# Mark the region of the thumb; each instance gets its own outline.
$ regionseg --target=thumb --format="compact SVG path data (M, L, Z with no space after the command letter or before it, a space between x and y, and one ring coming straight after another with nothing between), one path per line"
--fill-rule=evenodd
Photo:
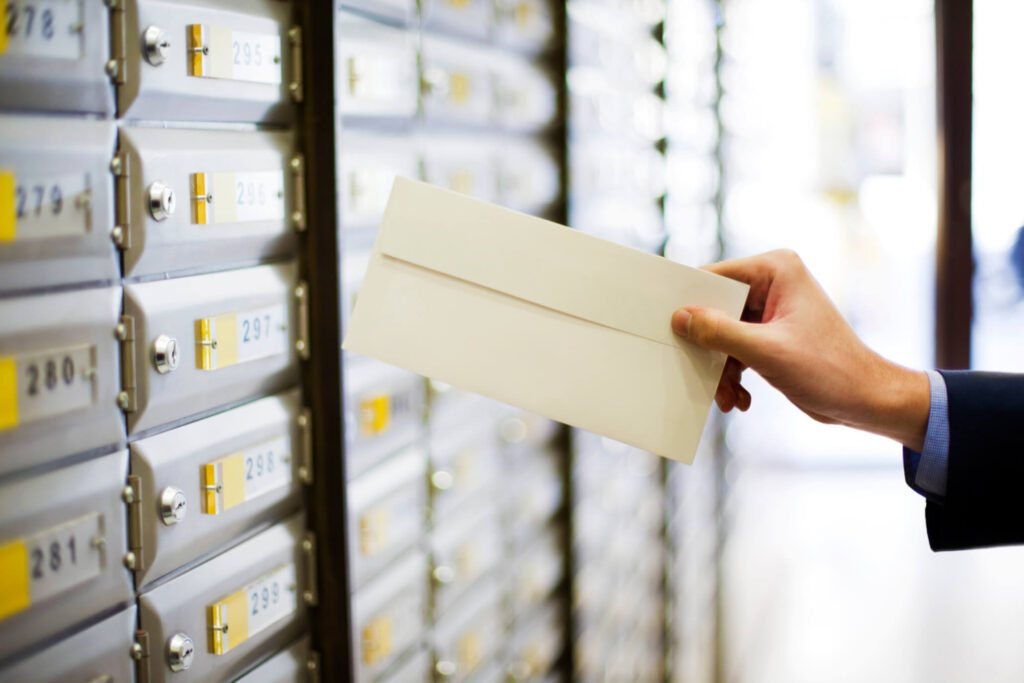
M761 355L762 336L758 324L742 322L731 318L720 311L701 307L685 307L674 312L671 322L673 331L680 336L706 349L723 352L749 366L757 365L756 361Z

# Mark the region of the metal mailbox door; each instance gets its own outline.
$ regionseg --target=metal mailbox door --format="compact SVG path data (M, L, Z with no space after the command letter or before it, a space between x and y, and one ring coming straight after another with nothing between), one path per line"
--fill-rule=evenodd
M113 179L109 167L113 153L115 130L113 122L66 118L0 115L0 293L75 283L112 282L120 277L119 261L111 234L114 223L113 200Z
M311 424L308 412L301 408L298 390L267 398L131 443L131 474L138 477L142 499L150 502L142 508L136 582L140 587L225 545L262 523L281 517L301 505L301 484L311 478L309 454Z
M294 264L279 264L176 279L125 285L125 312L133 326L134 376L121 381L134 382L135 404L128 412L129 431L134 434L224 405L282 390L295 384L298 378L298 348L306 349L303 307L306 289L296 282Z
M293 104L302 92L299 60L301 34L291 28L292 4L273 0L207 0L201 6L181 0L124 0L124 10L114 11L115 47L124 53L116 56L124 66L118 80L118 115L133 120L169 120L257 122L289 122L293 116Z
M304 517L300 514L269 528L193 569L142 594L139 598L139 628L148 634L151 652L148 663L151 682L226 680L245 672L267 652L279 649L294 641L306 628L307 605L315 603L314 544L304 528Z
M59 458L108 446L112 447L124 441L124 423L117 407L119 355L115 332L121 297L121 288L106 288L0 300L0 474L50 462Z
M286 256L293 252L296 228L304 223L304 214L296 205L296 197L302 193L302 159L295 154L295 141L293 133L260 131L216 131L123 127L120 132L120 150L128 173L122 188L128 195L128 236L124 260L126 277L136 277L185 270L193 271L214 270Z
M63 111L108 114L113 112L113 87L107 71L110 45L108 4L100 0L8 0L6 16L7 37L0 54L0 99L6 107L28 110Z
M127 451L120 451L31 478L11 481L0 487L0 652L0 660L102 612L132 600L133 595L131 577L125 563L129 563L126 507L122 497L127 469Z

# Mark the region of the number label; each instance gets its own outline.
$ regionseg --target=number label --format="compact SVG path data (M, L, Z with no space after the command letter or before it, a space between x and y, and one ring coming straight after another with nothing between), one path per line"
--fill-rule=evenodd
M285 353L288 344L288 309L282 304L239 313L225 314L196 321L197 368L201 370L215 370L237 364Z
M191 178L194 199L193 222L197 224L214 224L271 220L282 221L285 215L284 184L284 171L256 171L252 172L231 172L193 173Z
M94 347L78 346L10 357L0 357L0 430L9 429L28 422L49 418L91 406L95 401Z
M272 84L280 84L282 80L281 63L281 36L276 34L261 34L237 31L222 27L196 24L188 26L189 46L192 56L189 62L190 75L198 77L227 79Z
M103 566L103 540L102 517L99 513L93 513L26 537L0 544L0 621L31 606L88 581L101 573Z
M282 436L261 443L203 466L204 514L218 514L238 505L291 484L293 477L290 437Z
M225 654L268 627L296 611L298 603L295 565L292 563L279 567L209 607L210 631L210 653L220 655Z
M6 194L0 200L0 242L44 239L87 234L90 229L90 178L88 174L20 174L10 171L0 171L0 193Z
M6 20L5 25L6 51L0 50L0 54L9 54L58 59L74 60L80 58L82 51L82 0L6 0Z

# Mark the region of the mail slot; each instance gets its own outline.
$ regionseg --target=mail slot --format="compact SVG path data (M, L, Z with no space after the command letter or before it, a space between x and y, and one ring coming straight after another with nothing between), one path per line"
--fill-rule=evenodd
M130 656L136 625L136 606L132 606L92 625L82 629L35 654L5 666L0 672L0 681L33 681L39 683L59 683L70 680L109 681L114 682L134 680L135 662Z
M527 138L511 138L502 144L498 157L498 202L507 207L535 215L543 214L558 199L561 186L561 176L557 156L554 149L548 144Z
M311 416L302 408L297 390L280 395L266 398L169 431L137 441L131 444L131 473L138 478L143 500L151 502L143 507L139 518L141 549L137 554L136 584L141 587L177 568L223 546L258 525L283 516L301 505L302 482L311 480Z
M402 25L409 25L415 18L417 6L415 0L340 0L339 7L344 13L347 9L353 9L366 14L377 17Z
M488 201L496 201L498 193L497 168L502 138L487 136L447 135L432 135L421 140L423 163L423 179L428 183Z
M115 58L120 60L117 76L118 114L124 118L158 120L282 122L292 119L294 101L302 97L301 64L296 58L301 49L301 31L291 25L292 4L265 0L241 4L227 0L209 0L200 6L180 0L124 0L122 9L115 9Z
M391 454L410 444L423 434L423 409L425 389L423 379L409 372L368 359L359 359L351 363L346 362L346 388L345 421L347 476L351 478L363 473Z
M310 533L305 531L303 516L297 515L258 534L180 576L139 596L139 628L147 635L150 646L149 673L151 681L226 680L243 673L266 654L282 648L292 642L307 628L307 606L316 602L314 567L315 543Z
M528 614L555 597L555 590L565 575L565 553L563 549L564 537L559 526L546 530L531 540L523 549L520 557L511 564L509 575L509 602L513 619L518 619Z
M548 0L496 0L495 5L495 22L494 35L497 43L529 54L538 54L546 51L552 46L554 35L554 23L551 4Z
M494 508L483 507L472 511L466 510L460 518L452 519L440 525L436 525L431 539L433 593L433 610L435 615L445 614L477 581L497 570L504 554L503 539L498 516Z
M536 680L545 676L549 672L561 653L564 640L564 620L561 613L561 605L551 604L537 614L519 624L511 638L509 676L514 681Z
M431 458L430 491L431 514L435 524L458 515L460 509L474 500L491 501L501 475L502 467L494 421L490 411L476 409L471 404L468 410L459 412L460 419L449 429L434 429L435 417L431 418L430 450Z
M338 22L338 39L335 59L339 72L338 76L339 92L338 108L344 118L411 118L416 114L418 95L417 38L415 32L383 25L346 12L340 12Z
M211 270L283 256L293 252L296 229L305 225L305 217L295 197L302 192L304 169L292 133L261 132L204 131L158 128L121 127L119 149L123 166L119 184L129 214L121 219L126 230L124 266L127 277L179 271Z
M134 434L224 405L285 389L297 381L298 348L307 349L304 322L305 287L296 282L294 264L250 268L184 278L129 285L125 287L125 306L126 346L132 351L125 364L131 370L125 392L133 395L134 405L128 404L128 426Z
M431 32L441 32L479 39L486 39L490 34L494 13L492 3L488 0L423 0L421 4L422 24L424 29Z
M379 679L380 683L431 683L434 679L433 674L432 659L427 649L420 649L396 665Z
M108 10L104 3L93 0L62 1L10 0L6 4L6 39L4 47L0 48L0 99L5 108L109 114L113 112L113 88L105 70L108 62L110 39Z
M124 424L117 407L119 354L114 334L121 297L121 288L104 288L0 300L0 454L0 474L50 462L62 457L106 446L110 448L124 440Z
M0 120L0 291L6 292L73 283L111 282L119 277L118 259L110 234L113 223L113 184L109 166L113 152L115 128L113 123L81 119L1 115ZM34 85L24 89L33 92L38 86Z
M378 134L347 130L341 136L340 172L339 185L341 226L344 231L363 229L377 229L396 176L419 178L419 156L411 138L402 136Z
M125 563L130 563L125 502L121 499L127 468L127 452L120 451L27 479L9 481L0 488L0 660L132 599L131 577Z
M655 201L666 192L666 158L656 149L646 144L626 143L621 141L600 139L588 142L583 141L570 145L571 191L575 197L586 196L600 197L612 195L624 197L630 200L640 197Z
M499 54L494 56L494 66L496 97L498 103L497 116L499 123L507 129L522 131L537 131L543 129L554 121L557 110L557 96L554 74L538 63L510 54Z
M534 538L539 528L545 526L561 506L563 498L563 487L559 454L553 451L538 451L517 460L506 459L506 476L514 476L521 484L508 490L504 502L506 518L510 525L510 536L515 547L520 549Z
M370 583L352 596L353 650L355 657L355 683L368 683L382 679L381 675L404 657L423 636L426 629L427 601L427 560L420 551L409 553L397 564L377 577ZM419 679L394 677L395 683Z
M437 621L434 631L435 672L445 680L460 682L466 680L477 671L483 668L497 652L503 637L503 623L501 611L501 594L496 580L488 579L463 598L458 605Z
M421 87L423 116L430 121L440 121L481 126L491 123L495 114L495 97L491 72L492 53L452 41L425 35L422 39L422 66Z
M234 680L234 683L282 683L304 681L318 681L318 658L311 648L311 639L307 636L297 641L286 649L274 655L243 676Z
M348 499L349 553L352 569L354 586L358 588L413 545L425 534L426 502L426 455L419 449L411 448L396 455L348 484Z
M583 232L636 249L652 252L658 251L665 238L664 220L657 202L641 198L632 200L605 197L575 204L572 211L574 227Z

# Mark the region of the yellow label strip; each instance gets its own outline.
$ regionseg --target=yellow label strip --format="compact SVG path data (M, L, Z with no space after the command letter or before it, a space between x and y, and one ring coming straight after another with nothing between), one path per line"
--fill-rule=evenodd
M209 607L210 628L211 630L210 653L221 655L242 644L249 637L248 628L248 615L245 589L232 594L223 600Z
M193 173L191 176L192 196L193 214L193 222L200 225L208 223L207 216L207 174L203 173Z
M224 314L215 317L196 320L195 325L197 354L197 369L204 370L214 370L236 364L238 359L237 314Z
M12 241L16 238L15 176L14 171L0 171L0 243ZM1 26L0 34L5 34Z
M19 417L17 383L17 365L15 357L1 357L0 362L0 431L16 427L19 422Z
M388 616L375 618L362 631L363 659L364 665L371 666L383 660L392 653L392 642L393 620Z
M388 428L390 417L390 398L386 395L382 395L363 400L360 405L361 427L364 434L372 436L378 434Z
M205 514L219 514L245 501L244 454L238 453L220 459L203 466L203 485L206 493L204 497L206 505L204 510Z
M190 59L188 60L190 69L189 73L193 76L204 76L204 66L203 51L204 47L203 38L203 26L198 25L189 25L187 29L189 37L189 42Z
M0 546L0 622L30 606L29 573L28 553L24 540L20 539Z

